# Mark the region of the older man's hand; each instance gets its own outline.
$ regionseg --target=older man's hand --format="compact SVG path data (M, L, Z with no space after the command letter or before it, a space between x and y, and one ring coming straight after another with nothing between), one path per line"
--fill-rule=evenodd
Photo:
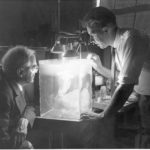
M17 126L16 130L13 132L12 139L13 147L16 148L17 148L25 141L27 133L28 121L26 118L20 118L20 119Z
M26 134L19 132L15 131L13 134L12 141L12 148L15 148L13 149L18 148L19 148L25 140L26 138Z

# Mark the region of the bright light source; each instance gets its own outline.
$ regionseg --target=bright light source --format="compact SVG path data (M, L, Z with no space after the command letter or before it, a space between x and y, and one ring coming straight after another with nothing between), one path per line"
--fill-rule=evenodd
M100 5L101 0L96 0L96 7L99 7Z
M89 61L85 59L53 59L49 60L40 60L39 63L39 74L40 96L40 111L41 117L48 118L46 119L74 120L79 121L82 113L88 112L92 110L92 68L89 64Z

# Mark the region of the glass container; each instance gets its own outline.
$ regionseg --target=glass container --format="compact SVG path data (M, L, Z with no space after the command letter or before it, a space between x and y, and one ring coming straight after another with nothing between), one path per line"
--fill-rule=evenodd
M78 121L79 121L81 113L85 113L91 111L92 109L92 68L88 60L84 59L53 59L51 60L43 60L39 61L39 76L40 98L40 113L41 117L48 119L73 120Z

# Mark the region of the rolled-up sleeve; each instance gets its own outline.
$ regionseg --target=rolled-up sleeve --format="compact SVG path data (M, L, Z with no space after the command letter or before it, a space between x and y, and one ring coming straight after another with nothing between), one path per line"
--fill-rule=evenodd
M138 84L138 79L140 75L144 62L147 56L148 50L148 39L146 37L142 37L134 35L133 36L129 36L129 38L128 38L123 46L123 51L122 60L122 68L118 77L118 83L121 84Z

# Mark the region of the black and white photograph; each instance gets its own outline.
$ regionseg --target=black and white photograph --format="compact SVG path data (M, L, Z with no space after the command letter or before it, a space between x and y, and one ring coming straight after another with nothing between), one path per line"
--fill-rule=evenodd
M150 0L0 0L0 149L150 149Z

